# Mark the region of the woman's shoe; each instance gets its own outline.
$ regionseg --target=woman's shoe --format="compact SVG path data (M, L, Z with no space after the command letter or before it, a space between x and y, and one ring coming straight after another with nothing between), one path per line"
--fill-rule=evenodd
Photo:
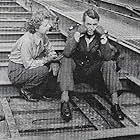
M39 95L38 99L42 101L49 101L51 99L49 98L44 95Z
M65 101L61 103L61 116L64 121L69 122L72 118L71 110L70 109L69 102L65 102Z
M26 100L32 102L38 102L39 100L33 97L35 96L29 91L21 88L20 95Z
M116 104L111 107L111 111L113 115L114 118L118 120L124 120L124 115L119 105L117 104Z
M5 116L1 115L0 116L0 121L1 121L5 120Z

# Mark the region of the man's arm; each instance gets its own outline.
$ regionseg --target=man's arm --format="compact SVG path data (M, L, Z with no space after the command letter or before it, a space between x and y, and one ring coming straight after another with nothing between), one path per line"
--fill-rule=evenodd
M76 33L76 30L71 29L73 30L69 32L68 35L65 48L64 47L63 55L66 57L70 57L75 48L77 47L80 36L80 32L79 35L77 31Z
M108 36L107 31L103 29L103 27L99 25L96 29L96 33L99 35L100 39L100 50L102 55L104 59L104 60L108 61L112 59L118 51L115 47L110 44L108 40Z
M75 50L79 42L81 36L86 33L87 29L84 25L77 25L75 26L70 28L69 32L68 33L67 41L66 42L66 46L63 53L64 55L64 56L68 57L72 56L71 55Z
M110 61L114 56L117 52L117 49L109 43L108 39L105 44L102 44L101 42L100 50L103 57L105 61Z

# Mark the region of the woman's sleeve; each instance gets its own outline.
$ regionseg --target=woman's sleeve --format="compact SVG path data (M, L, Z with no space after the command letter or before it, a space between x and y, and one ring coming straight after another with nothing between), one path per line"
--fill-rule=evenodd
M32 52L33 54L32 49L32 42L30 41L24 41L21 46L21 56L23 64L26 69L29 68L30 69L35 68L41 66L45 65L43 63L43 59L37 60L33 58L33 56Z

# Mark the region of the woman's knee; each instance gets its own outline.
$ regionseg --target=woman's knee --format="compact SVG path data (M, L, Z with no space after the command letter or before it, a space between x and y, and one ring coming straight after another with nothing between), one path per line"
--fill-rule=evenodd
M48 76L49 72L49 70L47 66L41 66L36 69L38 77L39 76L40 77L44 77Z

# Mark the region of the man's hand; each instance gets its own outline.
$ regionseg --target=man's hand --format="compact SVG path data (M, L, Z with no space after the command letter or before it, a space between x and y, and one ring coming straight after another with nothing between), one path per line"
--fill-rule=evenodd
M108 39L107 38L107 31L103 29L103 27L99 25L98 27L97 25L96 31L99 35L101 39L101 44L106 44Z

